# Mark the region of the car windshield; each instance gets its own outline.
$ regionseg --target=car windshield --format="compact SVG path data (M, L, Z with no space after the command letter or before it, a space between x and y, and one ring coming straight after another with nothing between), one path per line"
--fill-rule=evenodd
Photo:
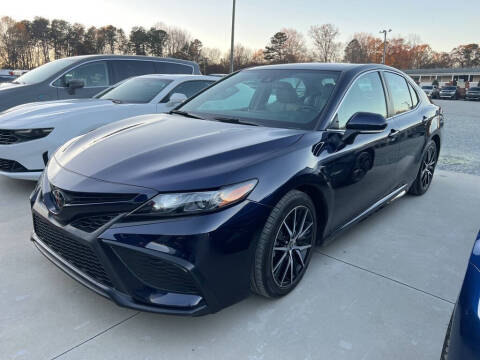
M433 89L433 86L422 86L422 89L429 90Z
M473 91L480 91L480 87L472 87L468 90Z
M203 118L211 120L244 122L250 124L275 127L302 129L314 129L317 119L330 97L335 87L340 72L290 69L255 69L240 72L218 83L194 98L178 110Z
M174 80L153 78L136 77L122 82L111 88L101 92L96 98L105 99L126 103L148 103L162 90Z
M443 90L456 90L456 87L452 86L446 86L448 87L444 87Z
M46 80L58 72L79 60L74 58L65 58L50 62L34 69L17 78L13 83L26 84L32 84L41 82Z

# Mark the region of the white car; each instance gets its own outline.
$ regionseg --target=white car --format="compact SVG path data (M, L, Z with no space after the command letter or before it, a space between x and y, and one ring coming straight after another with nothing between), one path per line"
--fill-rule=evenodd
M36 180L41 174L49 157L56 149L69 140L106 124L138 115L168 112L185 100L218 80L218 77L195 75L145 75L125 80L107 89L90 99L78 99L31 103L17 106L0 113L0 174L13 178L31 180Z

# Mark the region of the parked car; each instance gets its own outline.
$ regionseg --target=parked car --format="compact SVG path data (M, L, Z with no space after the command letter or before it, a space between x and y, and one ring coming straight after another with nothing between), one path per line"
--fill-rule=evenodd
M197 63L176 59L139 56L104 55L87 55L66 58L53 61L39 67L26 73L10 83L0 85L0 111L7 109L14 106L30 102L47 101L60 99L89 98L106 88L124 79L134 76L156 73L163 74L201 74Z
M440 91L439 95L441 99L449 99L456 100L461 98L461 94L460 90L458 86L444 86Z
M408 192L419 196L427 191L432 181L441 144L442 112L408 76L393 68L381 65L329 64L314 63L263 66L244 70L222 79L167 114L139 116L110 124L69 141L55 152L31 197L34 230L32 240L43 254L78 281L123 306L145 311L173 314L198 315L217 311L246 297L252 292L271 298L281 297L294 289L307 270L315 244L329 241L341 232Z
M439 90L437 86L435 85L423 85L421 88L429 97L435 99L439 97Z
M185 100L219 79L215 77L196 75L146 75L128 79L108 89L91 99L83 99L61 100L46 102L29 103L15 107L0 114L0 175L21 179L37 180L41 173L50 155L61 145L72 138L83 134L105 124L138 115L168 112Z
M18 77L11 75L0 75L0 83L9 83L15 80Z
M480 234L479 232L468 265L462 288L448 327L443 348L441 360L476 360L480 359Z
M480 87L470 87L466 92L465 99L468 100L480 100Z

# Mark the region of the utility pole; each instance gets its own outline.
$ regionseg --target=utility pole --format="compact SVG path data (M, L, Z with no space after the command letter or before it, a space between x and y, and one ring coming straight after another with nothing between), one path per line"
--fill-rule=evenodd
M232 17L232 21L231 40L230 61L230 72L231 74L234 70L234 41L235 21L235 14L236 0L233 0Z
M386 47L387 41L386 43L387 33L388 33L392 31L390 28L388 31L384 29L378 33L383 33L384 35L384 45L383 54L382 63L385 64L386 60Z

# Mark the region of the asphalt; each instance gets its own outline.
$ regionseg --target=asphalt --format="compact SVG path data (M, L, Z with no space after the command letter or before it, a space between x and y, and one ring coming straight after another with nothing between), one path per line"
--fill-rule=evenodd
M29 212L28 195L34 183L0 178L0 328L0 359L280 359L403 359L439 359L446 329L465 271L468 257L480 225L480 177L465 173L438 170L428 193L421 197L405 196L343 234L326 247L317 248L308 272L297 289L280 300L268 300L255 296L215 314L199 318L186 318L140 313L118 307L75 282L44 258L28 240L32 226Z

